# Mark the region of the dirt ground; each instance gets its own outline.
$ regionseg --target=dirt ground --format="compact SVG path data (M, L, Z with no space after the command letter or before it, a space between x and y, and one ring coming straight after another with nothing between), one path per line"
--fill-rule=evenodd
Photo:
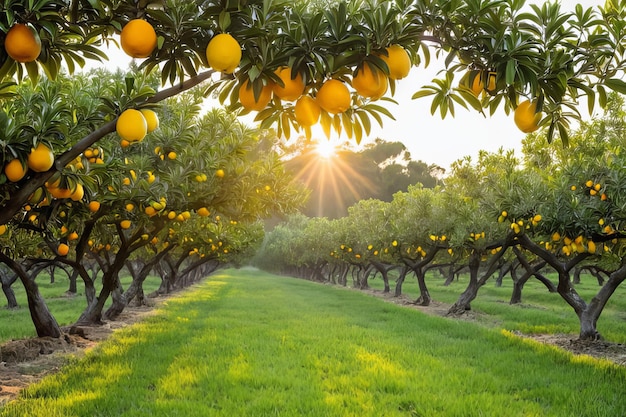
M107 338L117 329L122 328L142 320L154 311L154 306L128 307L116 321L111 321L96 327L63 327L64 335L61 339L45 338L38 338L10 341L0 346L0 406L16 397L22 389L48 375L59 371L72 358L81 357L85 352ZM576 354L583 354L611 361L621 366L626 366L626 345L604 341L577 341L577 335L523 335L519 336L532 338L543 343L551 344ZM415 305L408 297L396 297L377 291L368 291L369 294L399 305L420 310L425 313L445 317L450 305L433 301L429 307ZM455 319L477 321L477 314L471 311Z

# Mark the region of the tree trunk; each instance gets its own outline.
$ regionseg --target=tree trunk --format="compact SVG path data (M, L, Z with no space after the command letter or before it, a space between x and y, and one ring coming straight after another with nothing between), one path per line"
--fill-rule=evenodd
M123 311L127 304L124 298L122 290L121 285L119 281L115 287L111 292L112 303L111 305L104 314L104 318L108 320L115 320Z
M19 307L15 294L12 288L13 283L18 279L17 275L15 274L10 278L6 278L3 276L1 277L2 281L2 289L5 296L7 300L7 308L14 309Z
M478 274L480 263L480 255L475 252L471 252L469 260L470 280L468 286L458 299L450 308L447 314L450 315L459 315L463 314L467 311L471 310L471 306L470 304L475 298L479 289L478 280Z
M413 270L416 275L419 287L420 292L420 296L418 298L414 303L424 306L430 305L431 299L428 289L425 282L425 275L423 267L419 267Z
M400 270L400 271L396 284L395 288L394 297L398 297L402 295L402 286L407 274L410 270L407 266L403 266Z

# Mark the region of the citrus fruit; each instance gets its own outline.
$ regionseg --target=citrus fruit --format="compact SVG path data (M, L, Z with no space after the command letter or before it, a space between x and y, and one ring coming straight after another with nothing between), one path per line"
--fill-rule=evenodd
M352 81L352 86L360 96L375 99L381 98L387 90L388 84L387 78L383 72L376 68L372 68L372 66L367 63L362 63L357 69Z
M239 92L239 100L241 104L245 109L250 111L254 110L259 111L265 108L271 99L272 89L272 85L264 85L259 95L258 99L255 99L253 86L246 79L240 87Z
M129 220L122 220L120 223L120 227L123 229L129 229L131 226L131 221Z
M225 175L225 173L223 169L218 169L215 174L218 178L223 178Z
M477 97L484 91L484 84L482 80L481 73L478 71L475 75L473 80L472 80L470 88L473 94Z
M90 202L89 201L88 207L90 211L94 213L98 211L100 208L100 202L94 200Z
M273 84L273 90L274 94L284 101L293 101L298 99L303 94L305 86L301 73L297 73L295 78L292 78L292 71L290 67L284 66L277 69L275 73L281 80L285 86L281 86L278 84Z
M147 124L147 133L149 133L155 130L159 127L159 122L158 115L153 110L149 109L141 109L140 111L146 120Z
M146 136L148 127L146 120L142 113L138 110L132 109L128 109L120 114L116 123L116 130L119 136L129 142L141 141Z
M172 151L167 154L168 159L173 160L175 160L177 158L177 154L174 152Z
M0 225L0 235L1 235L5 234L7 230L7 226L5 225Z
M37 59L41 51L41 41L37 33L27 25L21 24L15 24L9 30L6 35L4 44L7 54L13 59L18 62L24 63L31 62Z
M226 73L228 74L233 73L239 64L242 56L241 47L236 39L229 34L223 33L213 37L207 46L206 51L206 55L209 66L216 71Z
M19 159L12 159L5 167L4 172L10 182L18 182L26 175L27 169L22 163Z
M522 132L526 133L530 133L535 131L539 128L538 124L542 116L540 112L536 112L536 102L531 102L530 100L526 100L518 105L514 113L514 121L516 125Z
M206 217L210 215L210 214L209 210L205 207L202 207L197 210L197 214L202 217Z
M392 45L386 48L387 55L383 54L380 57L387 65L389 69L389 79L398 80L406 77L409 73L411 66L411 61L409 55L403 47L399 45Z
M69 234L67 238L70 241L77 240L79 237L78 233L74 231Z
M84 188L82 184L78 183L77 182L75 190L70 194L69 198L70 198L74 201L78 201L82 199L84 195Z
M60 256L66 256L69 252L69 247L67 244L63 243L62 243L58 245L57 250L57 254Z
M54 162L54 155L51 150L47 146L40 142L37 147L32 149L28 157L28 164L29 168L36 172L44 172L49 170L53 166Z
M350 93L346 85L341 81L334 79L328 79L321 87L318 91L316 98L319 106L328 113L335 114L342 113L350 107L351 101Z
M315 99L309 96L301 96L297 101L294 109L296 121L302 126L311 126L318 122L320 116L321 110Z
M120 36L121 46L126 54L134 58L145 58L150 55L157 45L157 36L155 31L151 24L142 19L133 19L126 24L122 30Z

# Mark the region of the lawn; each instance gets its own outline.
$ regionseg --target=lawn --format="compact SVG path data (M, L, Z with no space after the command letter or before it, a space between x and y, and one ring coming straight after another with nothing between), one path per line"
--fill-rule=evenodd
M626 401L621 392L626 380L626 370L602 361L576 357L554 348L522 340L498 328L426 315L358 292L250 270L227 270L213 276L197 286L168 300L154 316L139 324L119 331L81 360L26 390L21 399L0 410L0 416L251 416L429 416L601 416L626 415Z

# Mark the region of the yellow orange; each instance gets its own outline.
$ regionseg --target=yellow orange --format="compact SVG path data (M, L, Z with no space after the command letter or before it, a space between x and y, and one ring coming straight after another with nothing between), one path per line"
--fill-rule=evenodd
M140 111L144 117L147 123L147 133L149 133L155 130L159 127L159 119L157 113L150 109L141 109Z
M10 161L5 167L4 172L8 180L12 182L18 182L26 175L27 169L20 160L16 158Z
M302 75L298 72L294 78L292 78L292 68L285 66L277 69L275 73L281 80L285 86L280 86L277 82L273 86L273 91L276 96L285 101L293 101L298 99L303 94L305 87Z
M341 81L334 79L328 79L321 87L318 91L316 98L318 105L327 112L333 114L337 114L345 112L351 106L351 98L350 93L346 85Z
M352 81L352 86L360 96L375 99L381 98L387 90L388 86L388 82L387 78L383 72L367 63L363 63L358 67L355 75Z
M131 221L129 220L122 220L120 223L120 227L123 229L129 229L131 226Z
M215 175L219 178L223 178L225 175L225 171L222 169L217 169Z
M63 243L62 243L58 245L57 250L57 254L60 256L66 256L69 252L69 247L67 244Z
M210 215L210 214L209 210L205 207L204 207L197 209L197 214L202 217L206 217Z
M94 200L90 202L89 201L88 207L90 211L94 213L98 211L100 208L100 202Z
M69 198L70 198L74 201L78 201L82 199L84 195L84 188L82 184L78 183L77 182L75 190L70 194Z
M9 30L6 35L4 43L5 49L8 55L13 59L18 62L24 63L31 62L37 59L41 51L41 41L38 35L33 29L26 25L22 24L15 24Z
M128 109L120 114L116 123L116 131L121 138L131 142L141 141L146 136L148 127L146 119L139 110L132 109Z
M522 132L526 133L530 133L535 131L539 128L538 124L542 118L542 114L536 111L536 102L531 102L530 100L526 100L518 105L514 113L514 121L516 125Z
M241 47L236 39L232 35L223 33L213 37L207 46L206 51L206 55L209 66L216 71L229 74L234 72L234 71L240 63L242 54Z
M254 94L254 90L248 79L247 81L246 79L240 87L239 92L239 100L242 106L246 109L252 111L252 110L257 111L263 110L267 105L271 99L272 90L272 86L268 84L263 86L260 93L258 98L255 98Z
M157 45L157 36L155 31L151 24L142 19L133 19L126 24L122 30L120 37L121 45L122 48L126 54L134 58L145 58L149 56Z
M318 122L320 116L321 110L315 99L307 95L299 98L296 103L294 108L296 121L302 126L311 126Z
M411 61L409 55L403 47L399 45L392 45L386 49L387 54L382 54L380 57L387 65L389 69L389 79L398 80L406 77L409 73L411 66Z
M32 149L27 162L30 169L36 172L44 172L49 170L53 166L54 162L54 155L51 150L47 146L40 142L37 147Z

